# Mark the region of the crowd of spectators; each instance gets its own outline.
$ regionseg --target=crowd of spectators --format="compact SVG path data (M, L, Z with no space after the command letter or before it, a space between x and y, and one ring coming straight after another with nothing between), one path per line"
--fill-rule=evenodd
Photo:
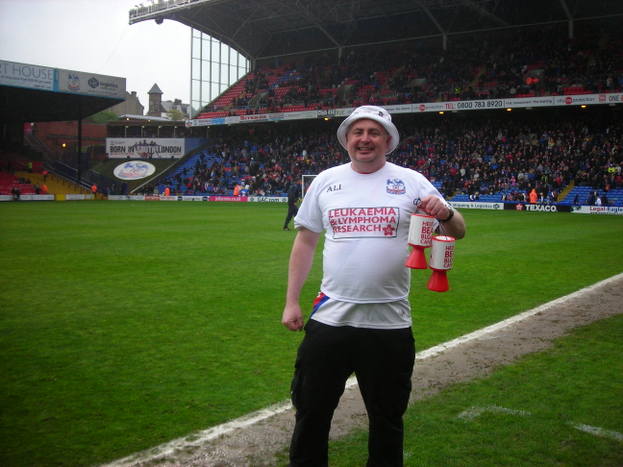
M299 180L302 174L315 174L328 167L347 160L347 156L336 143L332 130L327 130L327 125L318 126L312 123L292 125L263 125L256 127L242 126L237 129L230 127L220 135L213 136L214 142L163 183L171 187L177 193L210 194L231 194L236 185L241 185L243 193L257 195L281 195L294 180Z
M234 87L204 109L202 115L209 118L215 111L232 115L355 106L365 104L386 105L419 102L484 99L605 92L620 92L623 88L623 43L619 34L578 28L574 39L568 39L565 28L554 27L456 37L450 40L447 50L441 50L440 45L422 41L397 46L348 49L338 62L327 55L310 57L284 64L260 65L243 79L241 86Z
M554 113L517 117L469 120L458 123L450 119L439 121L431 128L414 128L412 135L406 139L398 150L397 157L402 163L423 173L431 179L442 182L443 191L450 196L462 192L476 198L483 194L501 194L506 201L524 200L528 193L535 188L539 201L554 202L569 184L591 186L604 191L622 187L623 125L614 118L603 121L590 121L597 114L580 116L570 113Z
M489 114L464 116L445 115L395 116L401 129L402 142L389 159L398 164L413 168L428 177L449 197L463 193L475 200L484 194L496 194L507 201L526 201L530 191L536 190L539 202L555 202L569 184L592 186L602 195L616 188L623 188L623 121L618 113L608 108L580 111L575 109L524 112L523 115ZM283 195L291 183L303 174L316 174L327 168L347 161L348 157L336 141L334 123L316 122L247 126L242 125L235 131L225 126L211 146L203 151L192 163L163 183L178 193L207 194L231 194L237 184L244 195Z

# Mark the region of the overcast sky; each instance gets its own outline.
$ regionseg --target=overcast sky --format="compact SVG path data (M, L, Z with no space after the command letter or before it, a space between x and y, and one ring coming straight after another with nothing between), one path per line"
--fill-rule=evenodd
M159 26L152 20L129 25L129 10L141 2L134 0L0 0L0 60L25 63L121 77L126 78L126 91L136 91L147 112L148 101L147 93L156 82L163 93L163 100L181 99L185 103L190 103L190 28L175 21L166 20Z

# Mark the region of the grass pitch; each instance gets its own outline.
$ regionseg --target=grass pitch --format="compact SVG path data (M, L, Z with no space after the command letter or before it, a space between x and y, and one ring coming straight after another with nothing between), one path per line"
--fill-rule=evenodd
M0 345L3 358L0 462L4 465L84 465L109 461L216 424L288 398L294 355L302 334L289 332L280 326L289 252L295 233L281 231L287 206L233 203L68 202L64 203L4 203L0 205ZM442 295L425 289L429 271L413 271L411 297L418 350L446 341L621 272L623 261L623 221L622 217L514 212L463 211L468 225L468 236L457 244L454 269L448 273L451 291ZM302 298L311 304L320 282L320 249Z

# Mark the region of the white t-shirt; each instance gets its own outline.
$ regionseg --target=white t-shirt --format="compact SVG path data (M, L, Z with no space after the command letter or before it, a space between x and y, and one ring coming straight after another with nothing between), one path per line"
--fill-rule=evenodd
M399 301L408 298L410 283L410 269L404 266L408 253L408 233L411 214L416 212L420 200L431 194L441 197L437 189L419 172L387 162L381 169L371 174L361 174L353 170L350 163L331 168L322 172L313 180L294 220L296 228L301 227L319 233L325 231L321 292L335 300L354 303L385 303Z

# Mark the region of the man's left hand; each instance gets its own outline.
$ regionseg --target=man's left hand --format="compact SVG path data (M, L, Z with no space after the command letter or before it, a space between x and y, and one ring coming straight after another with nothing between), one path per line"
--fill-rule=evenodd
M450 215L450 211L446 203L442 199L437 196L433 195L429 195L423 199L418 207L423 210L429 215L434 217L437 219L446 219Z

